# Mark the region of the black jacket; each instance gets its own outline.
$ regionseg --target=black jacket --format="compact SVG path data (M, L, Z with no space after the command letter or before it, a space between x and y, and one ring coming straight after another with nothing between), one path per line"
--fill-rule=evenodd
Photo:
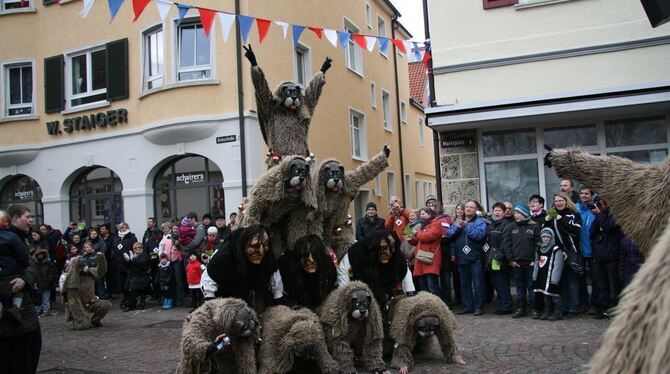
M559 219L553 219L549 221L545 221L543 227L550 227L554 232L554 236L556 244L562 247L570 257L570 252L579 254L581 256L580 238L581 230L581 215L577 212L571 210L565 209L557 213L562 217Z
M142 290L146 288L150 285L150 277L149 272L150 270L149 259L147 251L143 251L137 255L132 258L129 264L129 290Z
M540 241L540 234L541 226L531 219L519 222L514 222L509 224L506 229L504 235L503 247L506 259L509 262L515 261L520 265L528 265L535 260L535 250Z
M385 222L381 217L376 216L373 220L366 216L358 220L356 227L356 240L360 241L372 234L376 229L385 229Z
M17 277L23 273L30 263L30 255L27 248L22 240L13 232L7 229L0 229L0 279L5 279Z
M486 262L485 266L487 269L491 269L493 259L497 260L501 266L507 264L506 258L503 245L504 239L504 234L506 229L513 221L506 218L501 219L496 221L491 218L488 225L488 238L487 242L489 247L485 255Z
M613 216L607 212L600 212L596 217L594 222L591 227L590 238L591 236L593 256L598 263L613 262L618 262L621 255L621 241L623 237L623 233L617 224Z
M138 241L136 237L132 232L128 232L123 238L117 235L114 238L112 246L112 250L113 254L112 259L117 263L119 272L128 272L128 267L127 263L124 258L123 254L125 253L130 254L132 251L132 247L134 243Z

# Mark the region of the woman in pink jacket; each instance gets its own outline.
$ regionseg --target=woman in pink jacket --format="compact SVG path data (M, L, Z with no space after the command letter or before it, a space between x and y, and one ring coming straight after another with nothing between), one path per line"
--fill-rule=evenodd
M415 258L413 276L417 278L419 282L419 290L428 291L436 295L440 295L439 277L442 263L442 257L440 243L442 236L442 228L440 220L436 218L435 212L429 207L420 208L419 214L424 223L423 227L414 236L410 241L410 244L415 245Z
M183 250L178 239L175 235L175 232L171 230L171 224L166 222L160 225L164 235L159 244L159 254L165 254L172 265L174 270L176 289L176 306L181 306L186 295L187 287L184 258L185 259Z

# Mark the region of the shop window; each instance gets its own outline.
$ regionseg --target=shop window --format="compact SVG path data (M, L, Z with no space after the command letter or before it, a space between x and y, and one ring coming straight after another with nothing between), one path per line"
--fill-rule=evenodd
M35 219L35 226L44 223L43 216L42 191L40 185L31 177L24 175L18 175L6 183L0 192L0 209L6 210L9 205L17 203L23 204L29 207Z
M566 148L575 146L582 147L597 146L597 139L596 128L595 124L590 126L562 128L544 129L544 143L556 148Z
M4 115L8 117L16 117L34 114L33 85L33 66L32 62L22 62L4 65L4 79L6 87L5 92L5 108Z
M116 173L109 169L104 167L92 167L84 170L77 176L70 189L70 221L85 223L87 227L96 227L99 225L106 224L113 228L118 224L124 221L123 199L122 196L123 187L120 179Z
M164 34L162 24L157 27L152 28L143 34L144 52L144 76L143 74L144 89L147 90L159 87L164 84Z
M605 135L607 147L616 147L655 144L663 144L668 142L667 131L667 125L663 116L634 119L605 121Z
M182 81L204 79L210 78L212 74L211 45L213 37L207 38L201 23L193 20L189 21L185 20L178 26L177 39L177 80Z
M537 158L532 159L491 162L485 162L485 169L486 191L490 209L492 204L497 201L511 201L513 204L520 203L526 204L529 196L539 192L538 163Z
M363 75L363 62L362 51L360 47L356 44L354 40L350 37L348 41L345 49L346 61L346 66L351 70L355 72L360 75ZM352 34L356 34L360 33L360 29L353 24L349 21L345 19L345 31Z
M524 130L482 133L482 141L484 157L493 157L513 155L532 154L537 153L535 129L522 129Z

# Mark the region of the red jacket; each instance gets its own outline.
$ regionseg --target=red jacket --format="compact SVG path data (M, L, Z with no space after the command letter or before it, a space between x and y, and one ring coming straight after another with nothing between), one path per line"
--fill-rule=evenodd
M202 277L203 271L201 267L202 265L200 261L196 260L197 261L192 261L187 264L186 269L187 284L190 286L193 285L199 285Z
M416 233L415 237L410 242L410 244L415 245L414 255L415 255L413 275L416 277L428 274L440 275L442 259L442 253L440 244L442 236L442 228L441 221L435 217L431 221L424 225L420 231ZM420 261L415 257L419 250L434 253L433 261L432 264L427 264Z
M396 235L401 239L403 238L403 233L405 228L409 222L409 216L410 210L406 208L401 211L399 215L395 215L391 214L386 218L385 223L385 228L395 231Z

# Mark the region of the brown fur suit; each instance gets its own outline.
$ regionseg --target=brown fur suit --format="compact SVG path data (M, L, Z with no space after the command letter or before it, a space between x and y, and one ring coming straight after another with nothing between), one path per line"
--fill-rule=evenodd
M72 319L74 328L78 330L82 330L90 328L94 326L101 327L101 320L111 308L111 302L104 300L99 300L95 295L95 282L101 277L105 275L107 268L106 260L104 254L100 253L95 255L98 266L89 268L87 272L83 272L85 265L84 258L80 256L72 261L64 281L62 289L62 294L67 306L66 317L68 321Z
M302 94L302 103L295 113L284 107L281 93L281 89L284 84L293 82L284 81L279 84L274 93L270 90L263 71L257 64L251 67L251 75L256 94L258 119L264 139L270 151L282 156L293 155L301 155L306 157L310 154L308 143L308 134L310 123L322 89L326 82L325 75L322 71L317 72ZM269 166L273 166L277 162L271 156L267 162Z
M288 372L293 368L296 359L305 358L315 361L322 373L332 373L337 372L337 364L328 351L319 318L315 313L306 308L294 310L286 306L276 306L265 311L262 316L262 323L263 327L262 342L259 353L260 367L259 373L263 374L284 373Z
M614 156L591 156L579 150L553 150L550 154L550 159L559 176L574 179L598 192L607 202L618 223L627 235L631 236L647 254L647 258L631 283L624 291L615 312L615 317L604 336L603 344L592 358L589 364L591 373L657 373L666 372L670 366L670 334L668 328L670 324L670 261L670 226L667 222L670 205L670 157L660 166L639 164Z
M456 321L453 314L440 298L430 293L423 291L413 297L399 296L393 299L390 314L390 325L389 334L396 346L393 352L392 367L412 369L414 362L412 353L415 349L420 350L430 345L433 341L432 337L420 338L417 334L415 323L421 318L427 316L436 316L439 321L439 328L436 334L443 355L447 363L452 363L460 359L457 355L457 349L454 334L456 327Z
M182 353L177 372L184 374L195 374L200 372L201 364L208 359L210 371L215 364L218 373L239 373L256 374L256 350L255 343L259 336L260 327L256 329L256 334L248 337L232 337L233 325L236 314L243 308L248 308L247 304L240 299L232 298L218 298L206 302L187 317L183 324L182 339ZM231 345L222 352L216 353L208 358L206 354L211 343L221 334L226 334L231 337ZM256 313L251 309L252 318L258 321Z
M366 290L372 297L373 293L365 283L358 281L352 281L346 285L335 289L325 300L320 309L320 318L324 331L329 349L334 359L339 363L341 373L355 373L355 357L360 357L363 367L369 371L385 367L382 357L382 344L384 335L382 315L373 296L371 300L368 318L356 320L350 314L352 294L357 289Z
M354 228L351 224L351 220L348 214L350 203L358 194L361 186L372 180L388 166L388 159L385 152L381 152L369 161L352 170L345 172L343 187L337 192L333 192L326 187L327 177L324 172L325 165L329 162L339 162L335 159L327 159L322 162L319 168L319 174L314 186L318 203L318 207L315 215L317 220L321 221L322 235L325 245L332 248L340 261L355 241ZM310 232L318 235L318 232Z

